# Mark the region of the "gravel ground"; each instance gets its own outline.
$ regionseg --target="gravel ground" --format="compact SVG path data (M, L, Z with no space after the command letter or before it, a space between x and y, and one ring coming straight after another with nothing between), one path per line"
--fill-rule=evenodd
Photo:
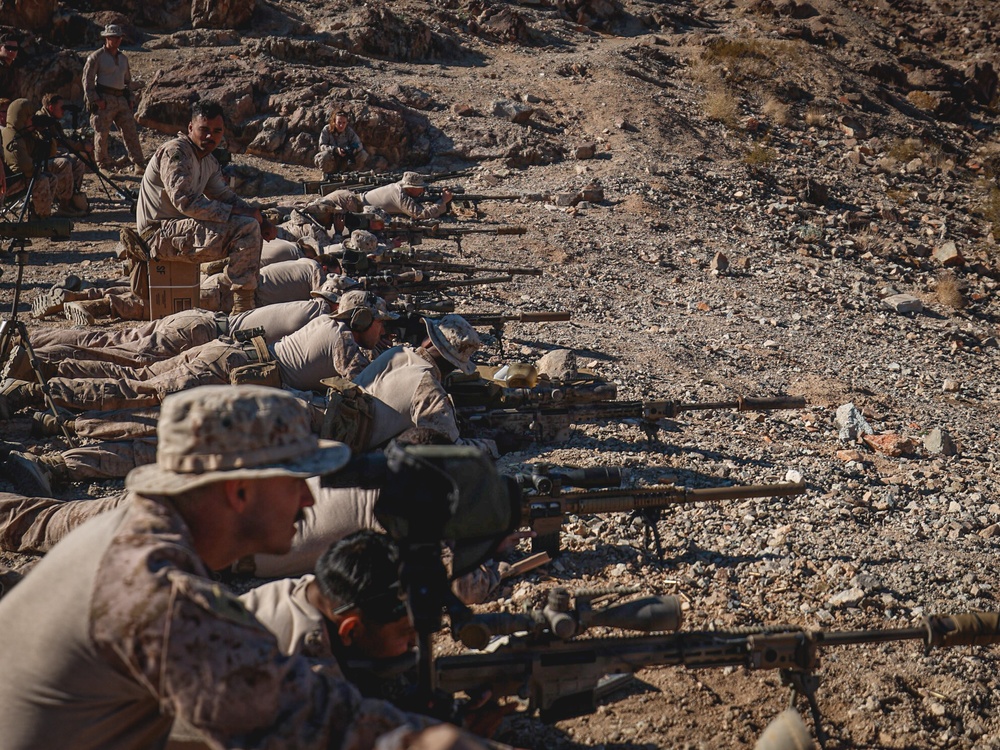
M685 413L651 440L629 422L577 426L565 445L537 445L503 458L502 469L542 460L559 465L627 467L630 484L672 481L694 487L804 479L809 491L798 497L681 505L665 511L657 526L665 549L661 559L644 548L641 523L622 516L575 518L565 527L563 556L545 570L508 584L486 610L512 609L540 601L551 585L638 585L650 593L682 596L688 628L732 628L769 622L833 629L907 626L927 614L996 609L1000 584L994 564L1000 533L996 432L998 410L997 267L990 213L996 110L970 104L968 117L952 121L926 113L869 71L886 58L912 70L996 59L995 10L954 2L951 15L933 2L844 4L813 2L827 27L848 40L841 44L810 44L788 34L804 24L727 3L670 4L678 22L655 29L625 23L618 33L588 31L537 7L519 10L548 43L520 46L462 37L486 63L415 65L385 60L346 72L357 86L376 89L387 79L427 91L440 101L489 112L492 100L535 98L538 111L527 128L492 116L461 118L445 107L427 115L452 144L439 169L478 152L467 191L561 193L599 182L606 200L566 210L544 202L480 203L478 221L529 226L525 237L467 238L463 257L543 267L546 274L460 295L459 310L572 309L572 322L508 326L502 361L531 360L555 347L572 347L586 366L619 385L619 398L702 400L785 393L807 397L806 409L757 414L713 412ZM996 649L963 648L926 655L913 643L827 650L819 696L831 748L1000 748ZM547 726L525 716L508 721L500 738L524 747L735 748L748 747L788 700L775 672L647 670L592 715ZM113 244L125 213L101 209L64 243L36 242L25 277L28 299L67 272L114 277ZM596 142L598 157L511 169L501 155L516 139L562 146ZM836 409L851 402L864 415L881 448L841 437ZM295 180L312 175L303 169L238 155L237 161ZM709 94L722 90L736 106L731 119L714 117ZM717 40L743 40L760 54L724 57ZM953 241L966 262L948 269L932 254ZM162 51L134 53L133 64L150 76ZM23 418L2 426L6 438L30 443ZM897 313L888 297L911 294L923 309ZM6 256L0 298L9 305L13 272ZM785 97L783 109L766 103L795 84L809 96ZM64 496L96 495L113 486L70 487ZM624 3L636 20L659 4ZM948 433L956 450L939 452L938 429ZM903 449L903 456L883 453L886 441ZM415 13L425 6L413 1L396 5ZM148 149L164 137L145 131Z

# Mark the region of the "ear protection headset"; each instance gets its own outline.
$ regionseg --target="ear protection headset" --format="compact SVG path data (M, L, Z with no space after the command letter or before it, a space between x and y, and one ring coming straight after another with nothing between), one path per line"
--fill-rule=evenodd
M364 306L357 307L352 311L348 323L349 328L352 332L361 333L369 329L373 324L375 320L375 316L369 306L375 307L379 298L373 292L366 292L364 300Z

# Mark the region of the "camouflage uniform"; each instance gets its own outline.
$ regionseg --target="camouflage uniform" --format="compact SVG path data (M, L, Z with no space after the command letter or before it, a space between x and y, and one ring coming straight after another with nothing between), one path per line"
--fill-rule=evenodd
M114 56L103 47L88 56L83 69L83 82L86 105L91 114L90 124L94 131L94 159L103 169L109 165L108 135L112 124L118 125L130 160L136 166L144 165L145 161L137 131L131 103L131 74L127 57L120 51ZM104 108L99 108L98 102L104 102Z
M159 404L166 395L201 385L228 384L231 370L256 361L251 347L224 337L186 351L172 358L137 368L97 361L75 363L76 378L55 377L47 381L56 404L77 410L142 408ZM321 379L337 376L352 379L367 366L368 360L355 341L347 326L325 315L271 346L285 385L301 390L324 390Z
M426 722L380 701L366 700L342 678L335 665L282 654L273 638L224 587L210 581L210 574L194 550L190 530L170 502L134 495L121 507L87 523L65 539L0 604L0 660L5 665L0 680L0 718L6 749L56 747L73 737L73 748L113 750L162 746L175 715L183 718L221 747L334 748L349 750L373 747L377 737L399 726L419 727Z
M322 128L319 138L319 150L314 160L315 165L327 174L345 171L349 168L357 170L363 168L369 157L360 139L352 127L348 125L343 132L339 132L329 124ZM354 152L354 156L349 158L336 153L336 148L343 148Z
M496 456L496 448L492 441L465 439L460 438L454 405L442 384L442 374L434 360L425 349L402 344L383 353L355 379L355 383L375 398L374 424L370 447L381 445L402 432L413 427L426 428L441 433L457 444L474 445Z
M313 570L318 559L333 543L359 530L383 531L374 516L374 507L379 495L378 489L322 487L319 477L306 480L317 503L302 510L303 519L297 524L291 550L283 555L258 554L253 556L252 573L258 577L277 578L303 575ZM60 540L79 525L100 514L117 507L126 499L126 492L99 499L62 501L50 498L31 498L0 492L0 551L44 555ZM463 602L469 604L482 603L501 581L498 566L491 561L453 582L452 589ZM284 654L295 650L291 642L286 646L281 634L264 621L277 636ZM142 463L155 462L155 443L153 449ZM450 561L450 554L445 550L445 559Z
M370 190L364 194L363 200L366 205L377 207L391 215L405 215L417 220L436 218L447 212L448 204L436 203L420 204L404 190L403 186L397 182Z
M303 258L298 260L276 262L261 268L259 284L255 291L256 305L260 307L281 303L308 299L309 292L320 288L324 280L324 272L319 263L311 259ZM233 288L224 272L202 279L199 305L206 310L229 311L233 307Z
M46 377L88 377L86 361L99 361L130 367L140 367L170 358L224 335L263 327L265 340L270 344L302 328L310 321L330 312L329 304L324 299L312 299L271 306L230 316L198 309L186 310L133 328L123 329L45 329L32 334L32 343ZM8 377L30 380L30 366L24 353L15 353Z
M153 155L143 177L137 208L137 230L146 238L154 258L201 263L230 258L224 274L234 289L250 291L257 288L262 244L260 225L254 217L232 214L233 207L249 208L248 204L229 188L215 157L209 153L199 160L193 144L185 134L162 145Z
M30 180L35 174L34 148L36 140L28 127L33 113L30 101L23 99L15 99L7 108L7 124L0 129L2 139L4 163L11 172L23 175L26 180ZM53 204L58 194L65 197L66 179L60 180L49 171L40 171L36 177L32 189L32 209L39 218L48 218L53 210Z

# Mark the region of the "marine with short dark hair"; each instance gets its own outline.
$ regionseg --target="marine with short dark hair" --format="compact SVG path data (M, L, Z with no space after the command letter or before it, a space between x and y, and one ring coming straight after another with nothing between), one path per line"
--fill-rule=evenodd
M228 257L229 261L224 272L234 291L233 313L244 312L255 307L254 291L259 283L260 257L264 235L275 230L262 216L258 208L251 206L230 189L212 152L222 140L226 128L221 104L199 100L193 106L187 132L160 146L153 155L143 175L137 207L137 232L147 243L154 258L195 263L215 261Z

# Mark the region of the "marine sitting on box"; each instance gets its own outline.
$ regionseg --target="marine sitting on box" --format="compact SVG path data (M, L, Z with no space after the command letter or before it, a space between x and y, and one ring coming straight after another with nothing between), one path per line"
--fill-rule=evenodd
M199 101L194 104L187 132L161 146L154 154L143 176L137 208L137 231L149 246L152 256L158 259L199 263L229 258L226 274L234 291L234 312L242 312L254 308L254 291L258 284L262 239L274 236L276 229L262 217L259 209L246 203L229 188L212 153L223 138L225 127L222 107L216 102Z

